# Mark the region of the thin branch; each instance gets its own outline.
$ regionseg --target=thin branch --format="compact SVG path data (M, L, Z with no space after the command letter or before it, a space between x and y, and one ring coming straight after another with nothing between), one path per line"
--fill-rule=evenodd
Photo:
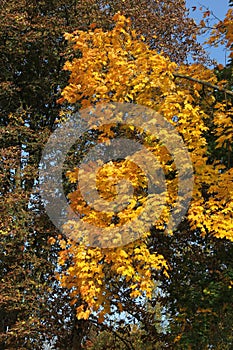
M216 16L212 10L211 12L209 8L209 7L206 6L199 2L199 4L198 2L199 6L203 8L203 7L208 11L210 11L210 13L212 16L220 22L222 20Z
M111 332L118 338L122 341L128 350L135 350L134 346L130 343L131 342L125 339L120 335L119 336L119 332L116 331L107 325L105 323L103 326L103 329L107 329L110 333ZM94 320L92 320L93 325L94 323L97 327L101 326Z
M227 89L221 87L210 83L203 80L198 79L185 75L178 73L173 73L173 76L176 77L181 78L195 82L199 83L200 84L204 85L217 90L221 92L223 92L229 95L233 96L233 91L231 91Z
M113 330L112 331L115 335L115 336L121 340L129 350L134 350L134 348L132 344L129 343L131 342L126 341L123 337L119 335L119 333Z

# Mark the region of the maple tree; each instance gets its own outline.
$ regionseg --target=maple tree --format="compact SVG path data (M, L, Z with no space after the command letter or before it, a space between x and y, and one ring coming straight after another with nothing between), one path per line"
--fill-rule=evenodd
M51 223L45 212L37 192L38 165L42 148L56 125L55 121L61 108L56 102L60 91L67 83L68 72L62 70L65 59L77 57L77 51L72 51L72 42L66 52L66 44L63 38L63 32L73 32L76 28L88 30L90 24L110 30L114 24L112 17L119 9L129 17L138 34L138 39L160 52L162 51L173 60L180 63L186 60L188 56L200 51L199 60L202 53L195 40L195 24L186 17L184 2L164 1L129 1L121 2L109 1L103 11L103 1L96 2L88 1L77 2L57 1L17 1L11 0L0 2L1 33L0 50L1 81L0 85L1 157L1 209L0 229L1 235L1 248L0 252L1 270L1 308L0 347L4 349L41 349L44 338L58 337L56 344L59 348L79 349L83 339L89 331L89 325L92 320L77 320L75 309L83 304L80 299L72 306L65 290L55 281L54 272L57 266L58 245L49 245L57 236L57 231ZM153 315L144 311L144 306L136 304L130 296L130 292L119 300L123 308L129 310L146 327L142 336L152 339L152 345L156 334L151 321ZM149 272L143 268L139 275L139 283L142 283L143 275L147 273L144 282L153 277L167 281L167 276L159 271L156 243L148 247L144 241L141 250L144 259L147 254L150 258L148 264L155 269ZM196 86L201 97L202 105L207 108L210 97L203 98L204 94L210 95L213 90L210 86L203 92L201 83L196 82ZM218 83L200 72L197 65L195 70L187 72L193 79L202 79ZM187 84L187 90L193 92L193 83L176 77L180 84ZM108 285L109 300L113 289L118 294L120 285ZM123 130L132 138L136 137L136 131ZM167 247L162 246L160 251L167 260L166 251ZM231 283L227 277L223 285L223 289ZM140 198L135 198L138 202L146 200L145 194ZM227 161L223 157L225 165L230 168L232 163ZM147 146L157 147L147 139ZM152 290L152 285L149 281L148 296ZM105 136L102 129L102 138L109 137L109 131ZM166 261L161 258L161 264L166 266ZM211 155L220 160L216 152ZM130 255L133 251L133 247L128 247ZM116 270L121 262L116 260ZM184 68L179 74L187 74ZM138 189L145 191L137 182ZM222 255L221 262L226 264ZM126 164L122 162L120 170ZM151 240L152 236L148 236L146 240ZM218 318L224 321L224 315ZM127 267L132 267L124 260ZM113 275L109 282L114 282ZM139 293L138 285L135 295ZM180 281L177 275L177 286ZM221 149L223 156L225 147ZM126 214L133 213L130 209ZM168 167L163 169L169 171Z
M76 3L76 10L81 19L76 29L87 31L90 25L94 25L105 30L111 30L114 25L113 16L119 11L128 18L130 18L133 28L136 29L137 33L144 36L147 43L151 48L155 49L159 52L163 52L175 61L180 63L186 61L191 57L196 61L205 61L207 57L203 49L196 41L196 35L197 27L194 21L189 17L184 0L175 1L171 0L162 1L156 0L126 0L119 2L110 0L92 1L88 0Z
M78 347L89 326L77 320L73 307L69 305L69 298L64 290L54 281L54 275L59 247L49 244L56 232L45 212L37 192L38 167L41 151L49 135L56 127L55 121L61 107L56 102L60 89L66 85L68 74L61 70L66 57L73 57L72 49L66 48L63 32L72 32L77 28L89 28L90 21L96 23L100 20L110 30L112 23L112 14L117 10L126 6L132 18L145 18L146 13L155 13L157 8L160 15L152 16L154 29L144 20L144 34L149 38L157 32L159 39L154 43L161 47L165 44L165 50L168 55L176 57L178 50L181 56L186 58L189 52L189 45L182 41L183 35L191 42L190 50L194 52L198 47L193 37L194 23L186 17L183 7L171 12L171 5L167 7L160 3L149 2L139 3L129 2L123 3L109 2L112 11L103 11L103 2L84 1L80 2L27 0L21 1L10 0L0 2L1 33L0 52L1 81L0 85L1 159L1 215L0 226L2 243L0 253L1 267L1 326L0 330L1 348L32 348L40 348L44 337L58 336L56 345L61 347ZM176 51L168 43L168 38L173 32L176 39ZM159 28L166 21L169 25L169 29L162 38ZM173 29L176 25L180 27L180 33Z
M130 27L130 20L119 14L115 16L116 24L112 30L107 32L96 27L87 32L77 31L72 34L66 34L66 38L81 55L73 60L66 62L64 69L71 72L68 86L63 89L61 102L66 101L70 104L80 104L83 108L105 102L131 102L149 107L162 114L181 134L192 159L195 177L192 200L185 221L185 229L196 233L201 237L209 236L233 241L232 203L232 178L233 170L230 163L225 164L216 157L210 161L209 155L208 132L212 130L215 143L213 148L228 148L232 143L232 119L229 101L218 102L213 95L214 88L229 94L232 93L224 89L213 72L198 64L179 66L164 56L150 49L143 39L138 40L137 32ZM129 297L135 298L147 291L147 296L151 297L152 287L149 282L152 275L156 277L155 270L159 268L158 256L165 267L165 263L156 252L156 244L148 251L146 247L153 234L146 232L141 240L119 248L109 249L88 247L70 240L67 248L65 240L61 242L60 264L64 264L67 258L71 259L71 265L60 278L62 285L73 289L71 294L75 304L77 294L83 303L77 309L77 318L88 318L93 311L100 312L99 322L104 321L103 316L110 312L111 303L119 301L109 295L112 279L124 281L123 287L130 289ZM77 189L69 195L72 208L83 213L85 220L91 220L98 225L100 220L84 204ZM171 178L176 185L168 189L170 201L166 214L169 215L169 210L174 200L177 189L175 178ZM145 265L146 269L135 270L134 260L138 264L137 252ZM78 173L77 169L67 173L71 182L78 182ZM149 146L144 139L145 144L153 152L158 152L157 142L151 138ZM102 128L102 137L112 137L111 130ZM166 166L171 169L169 156L165 153L162 157ZM103 181L102 196L109 196L109 189ZM154 226L154 232L163 231L161 222ZM74 232L79 232L79 226L72 223ZM227 288L231 291L232 282L229 278ZM111 166L104 169L107 174L111 174ZM115 167L113 171L119 174L120 168ZM121 304L117 305L120 311L124 310ZM146 282L146 288L142 284L143 278ZM139 281L138 288L133 285ZM111 224L105 219L106 226ZM155 265L151 263L151 258L155 261ZM102 180L106 174L102 173ZM136 210L132 213L137 216ZM175 342L180 341L178 336Z

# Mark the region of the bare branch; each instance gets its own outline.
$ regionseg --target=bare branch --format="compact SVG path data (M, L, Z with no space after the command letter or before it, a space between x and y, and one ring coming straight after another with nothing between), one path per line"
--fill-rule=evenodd
M176 77L188 80L199 83L200 84L204 85L217 90L221 92L223 92L229 95L233 96L233 91L226 89L217 85L212 84L209 82L202 80L194 78L193 77L178 73L173 73L174 77Z

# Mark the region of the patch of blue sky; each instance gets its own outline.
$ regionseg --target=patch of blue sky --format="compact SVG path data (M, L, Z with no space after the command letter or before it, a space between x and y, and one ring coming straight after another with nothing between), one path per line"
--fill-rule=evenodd
M189 16L194 19L197 24L202 20L203 16L203 12L209 10L211 13L210 17L215 17L217 23L217 19L222 20L224 19L227 12L229 8L228 0L186 0L186 6L189 11ZM229 53L224 46L220 46L216 48L203 44L208 37L208 35L198 36L198 40L203 46L207 53L209 54L210 58L215 60L221 64L226 65L227 59ZM202 12L200 9L202 6ZM210 22L214 24L214 21Z

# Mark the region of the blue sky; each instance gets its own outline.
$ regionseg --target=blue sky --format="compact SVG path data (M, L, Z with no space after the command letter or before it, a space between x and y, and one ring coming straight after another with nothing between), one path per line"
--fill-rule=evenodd
M228 1L229 0L186 0L186 5L189 10L190 8L190 17L194 18L194 20L198 23L202 18L202 12L198 9L202 6L205 11L204 7L205 7L214 13L215 16L222 20L225 16L229 8ZM223 47L213 48L209 48L205 46L206 50L210 53L210 57L215 59L220 63L224 65L226 64L226 60L227 54ZM192 9L193 6L196 6L196 10L194 12ZM200 42L204 41L202 40L204 39L200 38Z

